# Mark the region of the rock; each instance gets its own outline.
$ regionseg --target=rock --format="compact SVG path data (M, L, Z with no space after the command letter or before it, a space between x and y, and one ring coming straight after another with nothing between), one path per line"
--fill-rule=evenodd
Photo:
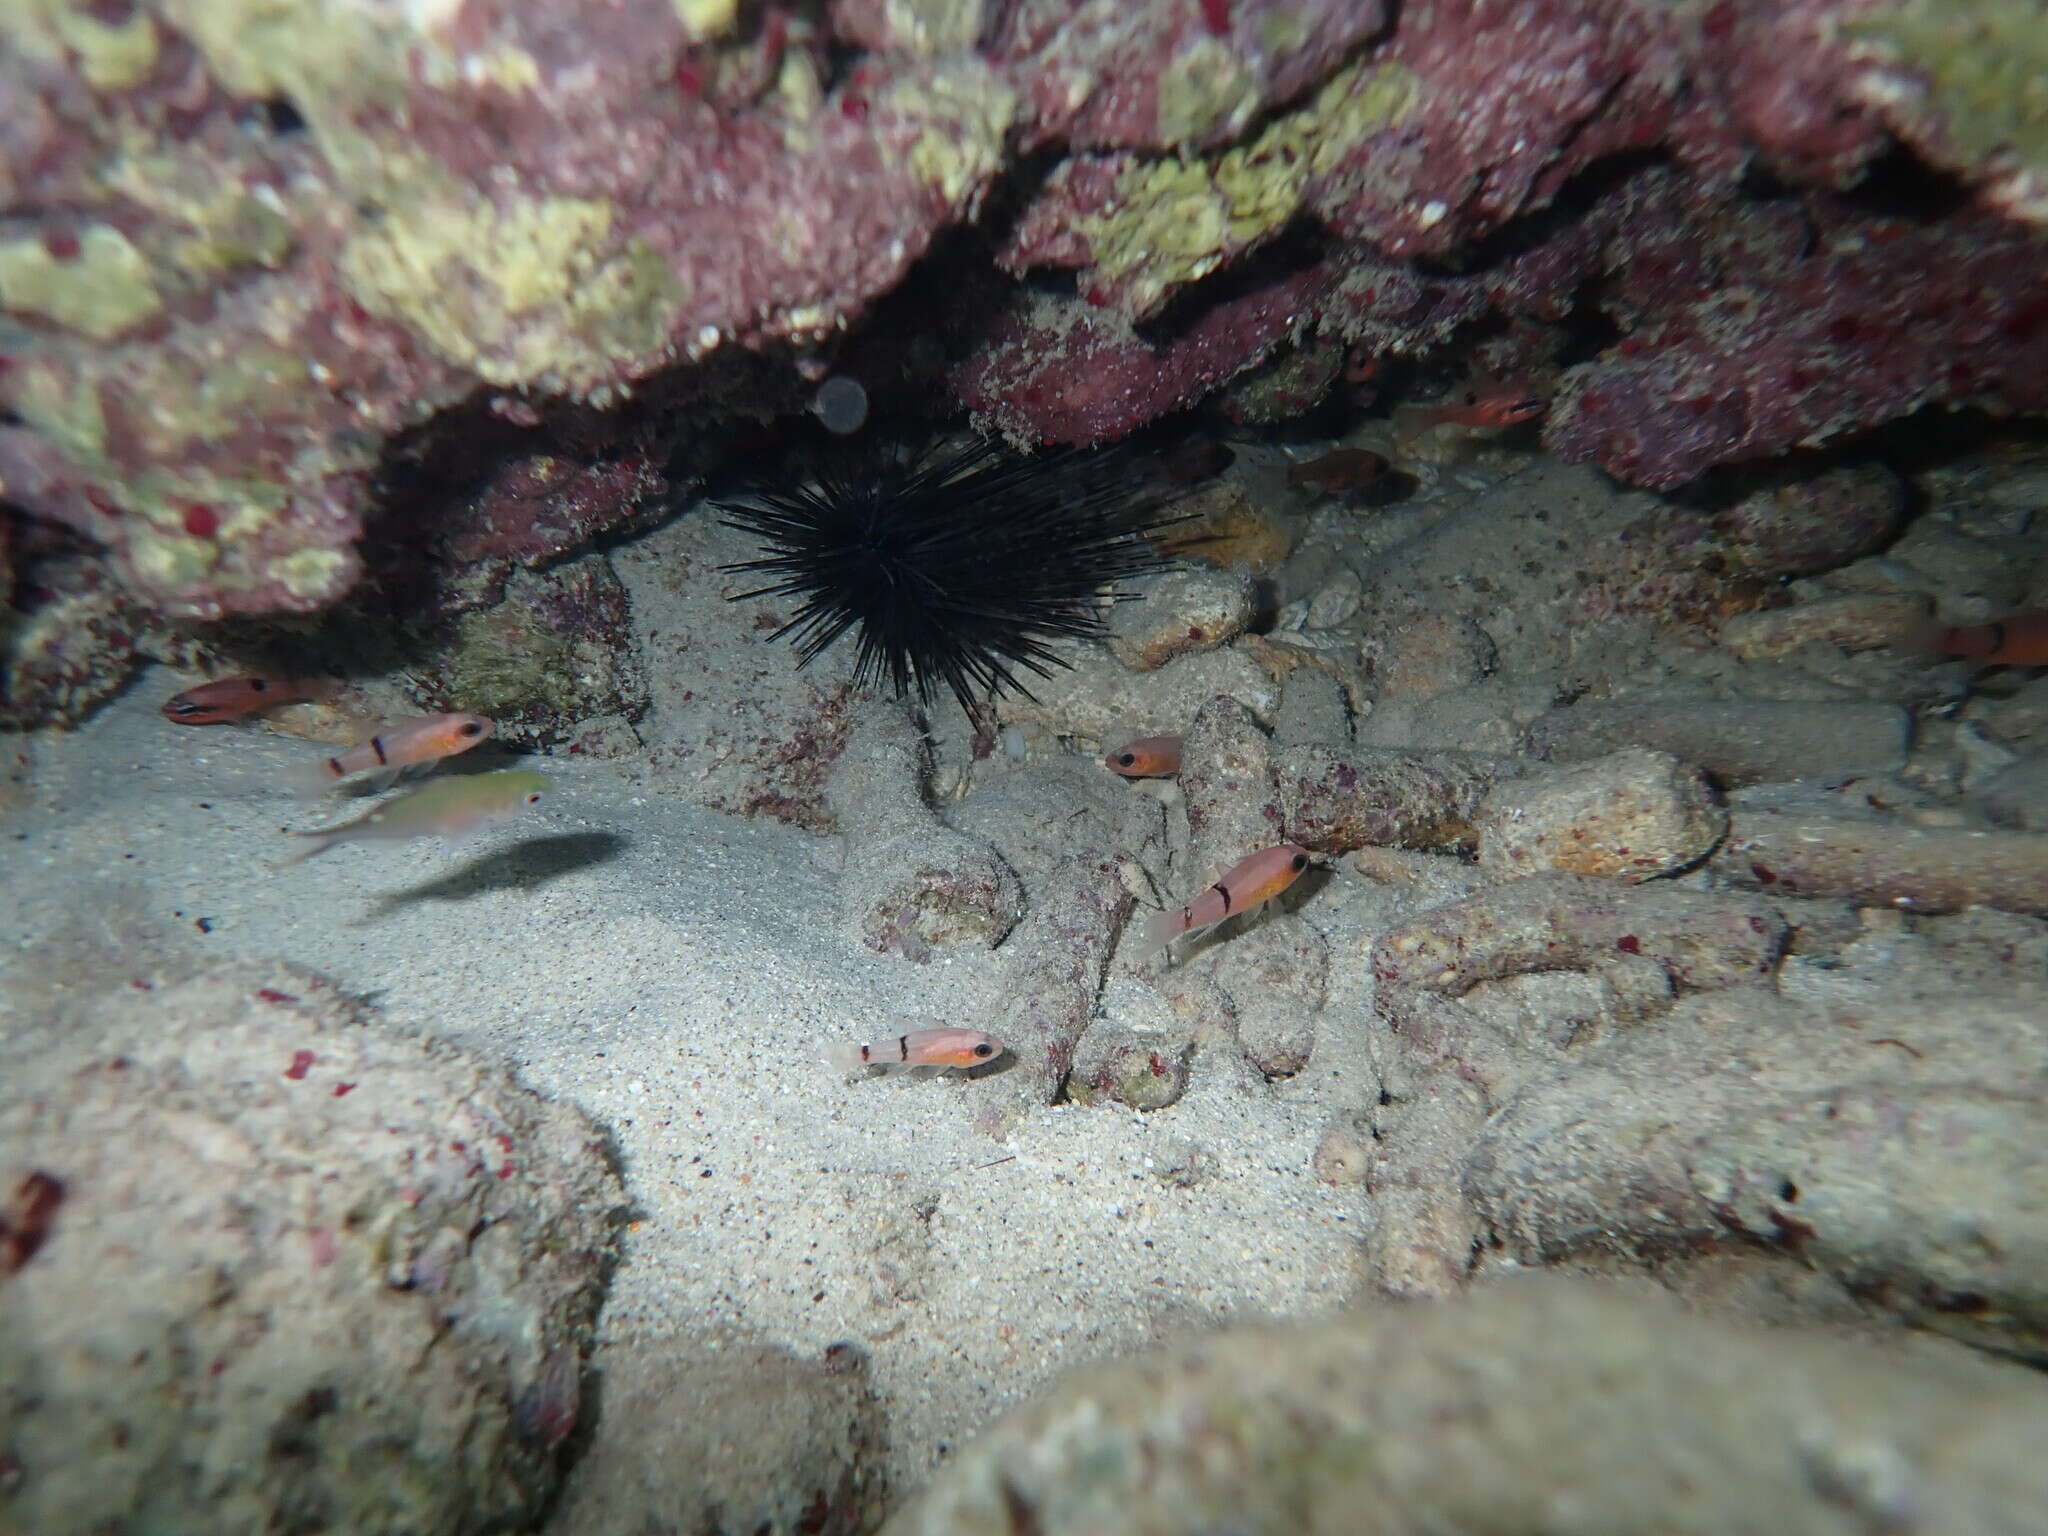
M1330 965L1328 945L1321 935L1298 918L1276 912L1251 921L1249 928L1217 945L1214 975L1233 1005L1239 1046L1253 1066L1269 1077L1291 1076L1306 1067L1315 1046L1317 1018L1325 1002Z
M648 708L647 682L635 643L629 598L605 555L594 554L542 571L516 570L507 578L502 602L460 613L445 644L422 670L430 680L420 692L420 701L433 709L476 712L495 720L501 737L552 742L574 737L587 722L611 716L631 721Z
M114 968L82 1003L16 1019L0 1040L0 1166L9 1188L31 1168L60 1180L64 1196L40 1249L0 1284L0 1444L6 1447L5 1523L23 1531L286 1529L467 1533L526 1526L546 1505L556 1477L554 1450L578 1420L578 1379L612 1246L607 1217L625 1199L595 1127L575 1108L538 1099L496 1065L385 1024L317 978L279 965L221 963L195 975Z
M1176 567L1131 588L1140 594L1137 600L1114 604L1106 644L1131 671L1152 672L1180 654L1214 649L1242 635L1253 614L1255 595L1250 572L1239 568L1225 570L1207 566Z
M849 1536L872 1529L882 1514L886 1489L879 1475L883 1430L861 1349L835 1343L814 1361L765 1345L709 1338L636 1338L603 1351L604 1410L594 1442L575 1470L547 1530L554 1536L611 1536L624 1532L767 1532L782 1536Z
M1085 1105L1120 1104L1136 1110L1156 1110L1178 1101L1185 1088L1197 1031L1158 990L1127 977L1110 977L1105 984L1097 1015L1077 1045L1067 1087L1070 1099Z
M1497 659L1494 643L1475 621L1457 616L1418 611L1387 616L1376 622L1365 652L1381 698L1408 696L1428 698L1481 681L1493 671Z
M1727 829L1727 812L1698 771L1665 752L1634 748L1565 768L1545 778L1511 781L1496 787L1482 804L1477 818L1480 867L1504 879L1553 870L1640 880L1672 873L1703 860Z
M1906 644L1927 618L1926 602L1914 596L1873 594L1827 598L1790 607L1736 615L1721 623L1719 641L1747 661L1783 657L1811 643L1832 644L1850 652Z
M1983 970L1933 950L1930 966L1888 965L1870 1002L1814 1008L1751 987L1685 998L1660 1019L1577 1045L1494 1108L1455 1177L1511 1258L1531 1264L1583 1253L1666 1253L1717 1240L1729 1230L1783 1249L1913 1323L2034 1360L2048 1358L2048 1189L2038 1177L2039 1129L2048 1110L2048 1013L2040 980L2015 969L1994 976L1999 993L1981 990ZM1900 937L1890 947L1903 955L1917 947Z
M2008 697L1987 703L1980 723L1986 734L2003 741L2023 741L2048 734L2048 675L2025 684Z
M1016 923L1023 906L1022 890L1008 864L987 844L943 824L923 800L929 770L927 741L901 705L878 703L868 707L836 762L827 793L833 817L842 830L842 861L862 877L844 882L843 925L850 936L877 953L895 952L915 961L929 960L932 948L961 944L995 947Z
M2037 832L2048 832L2048 752L2024 758L2000 770L1978 787L1977 794L1986 816L2001 826Z
M1857 903L1925 913L1951 913L1979 903L2022 914L2048 915L2048 835L2029 832L1992 832L1963 827L1906 825L1891 817L1813 815L1738 806L1731 813L1729 833L1711 861L1715 872L1730 882L1779 894L1842 897Z
M1178 1101L1185 1089L1193 1043L1191 1034L1136 1030L1120 1025L1097 1022L1090 1026L1076 1049L1067 1087L1070 1099L1085 1106L1121 1105L1140 1111L1160 1110Z
M1795 1536L1892 1529L1993 1536L2030 1529L2048 1496L2048 1399L2032 1377L1965 1360L1896 1359L1822 1332L1757 1331L1690 1314L1664 1296L1547 1279L1522 1281L1464 1301L1375 1307L1311 1327L1239 1329L1079 1372L981 1437L884 1528L884 1536L1071 1536L1113 1530L1131 1536L1180 1536L1191 1531L1386 1532L1525 1532L1571 1529L1707 1534L1751 1529Z
M1660 749L1703 767L1723 786L1890 771L1903 765L1911 740L1911 717L1897 706L1868 702L1627 699L1610 703L1585 703L1550 712L1529 727L1527 749L1537 757L1565 760L1597 756L1630 744Z
M1309 599L1305 615L1307 626L1313 629L1333 629L1344 625L1358 612L1363 600L1363 585L1356 573L1346 566L1337 570Z
M1271 573L1285 561L1302 533L1303 519L1273 506L1256 503L1234 481L1213 481L1175 503L1170 512L1177 520L1156 538L1163 550L1225 569L1241 567L1256 575Z
M1747 568L1765 576L1802 576L1829 570L1879 549L1896 533L1908 510L1908 487L1894 472L1880 465L1866 464L1837 469L1750 495L1717 517L1714 526L1731 551Z
M1339 1119L1326 1128L1312 1156L1311 1165L1316 1177L1323 1182L1338 1186L1360 1186L1366 1182L1373 1164L1373 1150L1369 1136L1361 1130L1352 1118L1347 1116Z

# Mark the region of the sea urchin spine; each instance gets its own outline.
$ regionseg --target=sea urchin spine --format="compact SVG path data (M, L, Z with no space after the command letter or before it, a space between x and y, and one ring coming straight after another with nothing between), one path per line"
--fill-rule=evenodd
M886 680L900 698L913 689L927 706L942 683L977 720L1002 690L1030 695L1019 670L1045 677L1065 663L1047 643L1057 637L1100 633L1099 599L1119 582L1164 563L1145 535L1173 519L1159 514L1169 488L1153 454L1125 445L1017 458L989 440L950 446L882 439L827 455L805 482L755 486L721 508L728 524L761 537L769 553L727 568L774 578L737 598L795 595L803 603L776 636L792 635L804 665L850 630L857 631L856 683L868 687Z

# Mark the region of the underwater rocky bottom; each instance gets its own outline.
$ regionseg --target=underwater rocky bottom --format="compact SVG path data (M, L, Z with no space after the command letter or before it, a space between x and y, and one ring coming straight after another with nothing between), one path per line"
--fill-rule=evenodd
M971 718L945 686L900 701L850 629L801 668L787 632L804 594L757 592L765 533L721 496L559 564L521 572L418 655L375 626L192 631L79 724L11 736L0 897L9 916L0 1063L0 1524L16 1530L851 1531L2031 1530L2048 1504L2048 1183L2047 678L2010 654L2048 598L2048 449L2023 431L1809 464L1714 500L1670 501L1545 457L1512 428L1409 438L1370 418L1333 444L1248 437L1152 496L1118 537L1154 540L1104 606ZM214 691L207 677L318 681L286 705ZM488 718L482 742L387 723L427 710ZM1396 495L1361 483L1336 448L1400 466ZM905 1073L828 1066L852 1046ZM502 782L521 793L457 826Z

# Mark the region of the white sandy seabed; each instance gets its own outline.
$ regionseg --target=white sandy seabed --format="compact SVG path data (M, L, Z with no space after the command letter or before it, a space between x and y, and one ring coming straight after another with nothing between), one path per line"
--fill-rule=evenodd
M888 1424L891 1483L913 1485L972 1432L1068 1366L1222 1319L1327 1312L1355 1287L1359 1195L1317 1183L1309 1162L1322 1121L1313 1078L1338 1064L1248 1093L1244 1073L1199 1072L1184 1100L1161 1113L1039 1106L992 1135L976 1109L1012 1086L986 1080L846 1079L820 1061L827 1040L889 1038L910 1027L984 1017L997 962L987 950L942 952L929 966L865 952L839 934L837 841L636 793L612 765L558 758L544 764L557 790L532 820L469 843L349 845L288 868L282 826L314 824L281 786L315 747L256 729L170 727L156 712L179 680L158 669L78 732L36 741L6 813L0 901L31 945L81 913L114 904L182 933L195 953L284 957L374 1001L387 1017L503 1058L536 1091L574 1102L614 1135L634 1209L593 1363L674 1334L732 1333L813 1357L838 1340L863 1343ZM1161 1176L1195 1146L1214 1158L1210 1176L1186 1189Z

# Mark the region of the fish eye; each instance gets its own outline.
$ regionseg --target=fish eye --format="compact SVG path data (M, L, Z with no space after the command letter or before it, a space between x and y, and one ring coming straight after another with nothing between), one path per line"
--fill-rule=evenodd
M530 805L539 803L543 796L538 792L531 792L525 798L525 803Z
M468 722L460 727L460 734L466 737L473 737L479 735L482 729L481 725L475 722Z
M1117 761L1120 766L1129 767L1134 765L1136 761L1135 754L1129 751L1118 754Z
M1305 869L1310 861L1305 853L1297 853L1291 861L1291 868L1295 873L1299 873Z
M267 691L267 683L261 678L251 678L248 684L251 691L258 693Z
M983 1042L975 1045L972 1049L972 1054L978 1058L987 1058L993 1054L993 1045L987 1042Z

